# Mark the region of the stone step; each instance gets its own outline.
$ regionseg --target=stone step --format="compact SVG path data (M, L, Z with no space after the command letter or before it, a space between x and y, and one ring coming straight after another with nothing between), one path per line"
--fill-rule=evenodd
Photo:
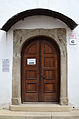
M77 111L63 112L23 112L19 111L21 112L17 111L4 110L0 110L0 119L79 119L79 111L75 110Z
M67 112L71 110L71 107L67 105L66 107L64 104L64 106L57 104L23 104L19 105L10 105L10 110L13 111L20 111L33 112Z

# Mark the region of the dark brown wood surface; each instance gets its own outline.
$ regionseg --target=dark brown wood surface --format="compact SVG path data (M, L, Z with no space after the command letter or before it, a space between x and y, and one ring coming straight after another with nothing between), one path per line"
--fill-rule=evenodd
M25 44L22 50L22 82L22 102L58 102L59 100L59 68L59 63L60 65L59 58L59 51L57 46L56 43L52 42L48 39L45 37L37 37L34 39L32 39L32 41L28 43L25 43ZM27 64L27 59L36 59L36 64Z

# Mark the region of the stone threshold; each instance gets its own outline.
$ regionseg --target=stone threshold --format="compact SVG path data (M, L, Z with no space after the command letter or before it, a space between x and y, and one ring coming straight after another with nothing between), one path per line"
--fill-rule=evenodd
M22 104L20 105L10 105L9 109L12 111L18 111L31 112L67 112L71 111L71 106L67 105L51 104Z
M22 112L16 111L4 110L0 110L0 119L79 119L79 111L75 110L77 111L63 112Z

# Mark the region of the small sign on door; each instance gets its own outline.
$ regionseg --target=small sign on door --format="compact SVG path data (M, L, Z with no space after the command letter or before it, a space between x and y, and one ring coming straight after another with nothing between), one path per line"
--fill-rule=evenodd
M34 58L32 59L27 59L27 64L30 65L35 65L36 63L36 59Z

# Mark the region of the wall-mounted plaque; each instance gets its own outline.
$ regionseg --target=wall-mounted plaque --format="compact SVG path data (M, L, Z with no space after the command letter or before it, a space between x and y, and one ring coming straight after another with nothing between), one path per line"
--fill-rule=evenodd
M70 39L70 45L76 45L76 39Z
M9 72L9 59L2 59L2 72Z
M30 65L35 65L36 63L36 59L34 58L29 58L31 59L27 59L27 64Z
M71 33L70 35L69 33L69 42L70 40L69 44L72 45L76 45L77 44L76 41L76 34L75 33Z

